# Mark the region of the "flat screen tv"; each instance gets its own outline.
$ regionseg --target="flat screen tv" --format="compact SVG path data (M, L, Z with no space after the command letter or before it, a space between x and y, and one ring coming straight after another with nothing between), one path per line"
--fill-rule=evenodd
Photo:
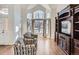
M61 32L66 34L70 35L71 31L71 23L68 19L68 21L61 21Z

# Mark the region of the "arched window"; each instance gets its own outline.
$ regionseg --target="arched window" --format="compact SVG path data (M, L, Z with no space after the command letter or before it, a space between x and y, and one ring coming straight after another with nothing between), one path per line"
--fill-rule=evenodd
M43 24L42 26L44 18L46 21L46 33L48 33L48 19L50 19L50 12L47 12L43 10L37 9L38 10L33 10L27 13L27 28L28 32L32 32L33 28L32 29L33 24L32 20L34 20L34 24L35 28L34 26L34 32L39 32L43 33ZM39 20L38 21L38 19L39 19ZM41 19L43 20L40 20ZM39 29L40 28L42 29Z
M44 12L41 10L36 10L33 15L33 18L36 19L44 19Z

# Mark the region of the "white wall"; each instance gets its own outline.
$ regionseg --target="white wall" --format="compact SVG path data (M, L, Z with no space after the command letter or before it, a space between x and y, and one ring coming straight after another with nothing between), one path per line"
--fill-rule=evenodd
M10 45L14 44L14 43L16 40L16 35L22 32L16 32L16 26L20 26L19 25L21 21L21 10L20 5L7 5L9 10L7 22L7 25L5 25L7 28L7 32L6 30L7 34L6 36L8 37L4 37L7 39L0 39L0 45Z
M21 30L20 32L21 28L20 30L21 18L21 6L19 5L14 5L14 43L20 36ZM19 31L16 32L17 28ZM17 36L18 34L18 38L16 38Z
M0 39L0 45L7 45L11 44L14 38L13 35L14 26L13 23L14 23L13 18L14 18L13 15L12 11L13 13L13 7L12 9L10 4L10 6L6 5L9 7L7 7L9 10L7 17L7 22L5 23L4 21L4 23L7 28L8 29L3 32L6 32L6 38L5 35L3 39ZM5 6L4 4L3 6ZM2 8L3 8L3 7L2 6ZM7 24L7 25L6 26L6 24ZM0 33L0 35L1 35L1 34Z

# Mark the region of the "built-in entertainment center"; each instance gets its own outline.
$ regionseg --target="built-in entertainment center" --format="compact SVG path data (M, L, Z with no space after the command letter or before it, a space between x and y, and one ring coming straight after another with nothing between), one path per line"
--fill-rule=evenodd
M65 8L59 12L58 11L58 16L54 19L56 20L55 23L56 21L55 27L56 25L55 34L55 40L57 44L65 54L69 55L74 54L72 55L77 55L78 54L79 56L79 5L78 4L74 5L76 4L71 4L69 5Z
M74 20L73 19L74 24L73 29L74 33L73 31L74 35L73 33L74 43L74 53L75 55L79 55L79 5L78 5L74 7L74 12L73 16Z

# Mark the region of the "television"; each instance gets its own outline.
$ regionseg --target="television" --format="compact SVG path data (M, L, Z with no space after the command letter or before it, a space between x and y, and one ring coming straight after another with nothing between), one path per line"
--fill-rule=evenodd
M66 21L61 21L61 32L66 34L70 35L71 31L71 22L68 20L64 20Z

